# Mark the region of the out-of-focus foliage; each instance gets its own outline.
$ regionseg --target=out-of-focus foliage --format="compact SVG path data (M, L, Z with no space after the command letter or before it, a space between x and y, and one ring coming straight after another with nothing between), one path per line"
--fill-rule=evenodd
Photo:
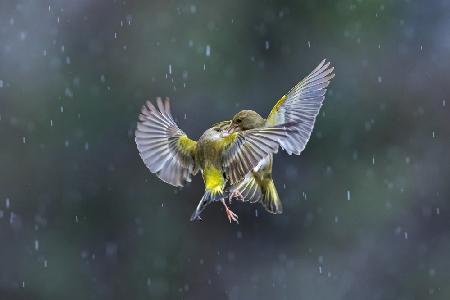
M123 1L103 0L7 1L0 1L0 299L450 299L449 181L450 175L450 105L448 81L450 77L450 2L406 0L394 1ZM221 205L211 205L204 213L204 222L191 223L188 219L203 191L200 176L182 190L173 189L148 172L139 157L132 137L140 108L146 99L169 95L180 127L196 139L209 124L228 118L241 109L250 107L265 115L277 99L326 57L337 67L310 143L301 156L275 155L274 178L285 207L283 216L268 215L260 206L235 202L232 206L240 217L240 225L227 224Z

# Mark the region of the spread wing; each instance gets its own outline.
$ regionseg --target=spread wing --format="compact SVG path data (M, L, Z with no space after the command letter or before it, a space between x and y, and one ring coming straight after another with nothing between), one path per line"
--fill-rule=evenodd
M174 186L182 187L185 181L191 182L191 174L197 173L195 165L195 156L196 142L188 138L186 134L178 128L170 112L170 107L168 98L164 102L158 97L157 104L159 110L148 100L143 107L139 116L139 120L135 134L135 140L140 155L146 166L162 180Z
M268 127L289 122L294 122L298 124L297 130L284 142L280 145L290 154L293 153L299 155L305 147L309 139L313 129L316 117L318 114L324 100L327 87L334 76L333 71L334 67L329 67L330 63L323 60L314 70L294 87L276 103L269 115L266 122L266 126Z
M252 129L241 132L236 132L226 137L225 138L225 149L223 157L223 165L226 176L230 179L232 185L233 184L243 179L247 173L257 166L259 162L269 155L277 152L279 147L291 132L298 124L291 123L289 124L284 124L273 127Z

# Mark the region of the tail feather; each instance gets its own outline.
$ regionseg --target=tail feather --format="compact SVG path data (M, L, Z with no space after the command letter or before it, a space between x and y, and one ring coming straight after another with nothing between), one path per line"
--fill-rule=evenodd
M268 212L275 214L281 214L283 210L282 204L275 186L272 179L270 179L270 180L265 186L264 196L261 201L262 204Z
M224 193L222 192L216 192L212 193L211 191L206 190L203 196L199 202L196 208L191 216L190 220L193 221L197 220L201 220L201 216L200 216L203 211L211 202L218 201L225 197Z
M232 189L232 191L238 191L245 201L248 201L252 203L260 202L268 212L275 214L281 214L283 209L282 204L272 178L267 178L262 180L258 180L253 174L249 174L244 180L235 185Z

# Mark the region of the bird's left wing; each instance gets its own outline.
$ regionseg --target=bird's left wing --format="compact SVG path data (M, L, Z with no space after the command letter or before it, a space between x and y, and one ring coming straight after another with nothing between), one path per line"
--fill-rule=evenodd
M230 179L231 185L243 179L247 173L257 166L259 162L265 158L270 154L276 153L280 144L286 139L296 125L295 123L289 123L267 128L260 128L252 129L241 132L235 132L224 138L225 146L225 150L223 156L223 165L226 176Z
M287 94L280 98L271 111L266 122L266 126L268 127L289 122L296 122L298 126L296 133L292 135L280 146L290 154L295 154L299 155L304 149L309 139L313 129L316 117L318 114L324 100L327 87L334 76L333 71L334 67L330 67L330 63L323 60L312 72L296 85Z
M159 110L148 100L143 107L139 116L139 120L135 134L135 140L140 155L146 166L163 181L177 187L182 187L186 181L191 182L191 174L195 174L197 171L195 164L195 151L197 142L190 139L187 136L176 124L170 112L170 107L168 98L164 102L158 97L157 104Z

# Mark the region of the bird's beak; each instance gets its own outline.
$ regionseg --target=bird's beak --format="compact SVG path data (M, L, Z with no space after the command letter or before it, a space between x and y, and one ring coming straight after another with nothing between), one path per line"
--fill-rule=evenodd
M230 125L228 130L230 134L234 133L238 127L236 124L232 124Z

